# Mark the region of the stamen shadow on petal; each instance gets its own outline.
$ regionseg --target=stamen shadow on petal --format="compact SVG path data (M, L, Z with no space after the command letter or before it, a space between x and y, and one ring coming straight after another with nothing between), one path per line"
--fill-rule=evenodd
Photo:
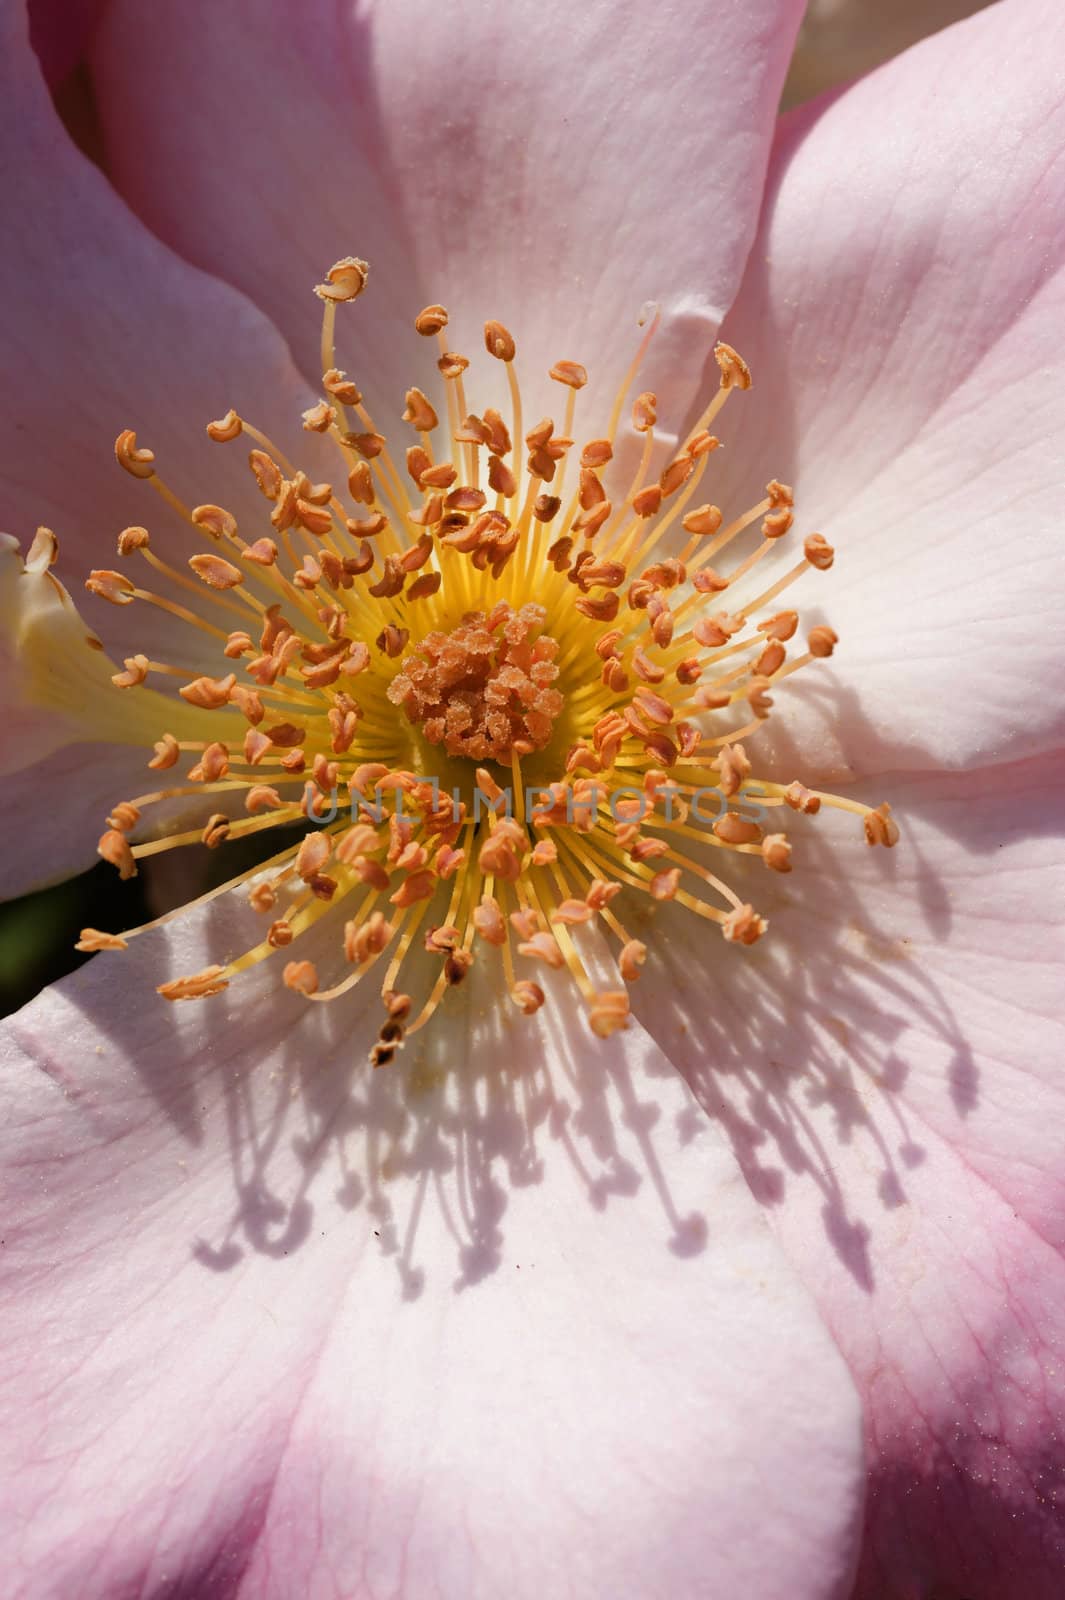
M369 985L356 988L343 1006L313 1007L261 967L246 975L244 984L196 1005L157 1005L153 985L165 977L148 937L123 960L124 983L145 990L135 1043L125 1041L111 985L81 983L71 993L95 1030L131 1060L146 1099L141 1116L164 1115L190 1143L182 1175L192 1179L228 1165L228 1182L204 1184L211 1208L196 1216L187 1247L201 1267L220 1273L235 1267L248 1250L283 1260L332 1229L351 1227L354 1253L370 1248L394 1263L403 1299L416 1299L441 1260L422 1261L418 1234L431 1206L454 1242L454 1291L470 1290L506 1265L506 1217L514 1191L543 1183L552 1164L566 1163L596 1211L623 1204L649 1183L659 1198L668 1248L681 1257L697 1254L707 1243L707 1219L679 1209L671 1195L667 1160L659 1152L662 1110L638 1085L633 1066L668 1083L676 1074L638 1029L625 1040L596 1041L563 982L532 1024L511 1005L490 963L477 964L431 1028L417 1034L389 1067L374 1071L365 1059L379 1020L379 997ZM187 915L180 944L167 958L176 967L225 962L245 941L245 898L227 897ZM129 1085L120 1118L129 1120Z
M972 929L972 905L959 922L952 908L952 887L936 868L936 837L953 835L979 865L1007 843L1059 834L1063 822L1031 797L1048 790L1047 770L1054 757L968 774L924 772L877 779L879 789L897 794L906 826L898 851L852 859L823 828L809 827L797 838L795 874L774 884L775 904L761 893L771 932L744 961L724 961L713 943L700 963L669 908L658 909L660 937L650 938L648 968L633 997L634 1012L683 1073L703 1107L725 1128L755 1198L772 1209L786 1206L791 1186L812 1182L820 1190L823 1227L837 1255L860 1287L873 1290L869 1242L888 1214L908 1204L906 1174L926 1159L919 1129L928 1121L938 1134L960 1125L980 1104L979 1073L973 1047L936 972L950 972L949 946L959 944L954 963L962 973ZM876 1191L882 1211L854 1214L855 1166L880 1166ZM994 883L989 879L986 921L995 924ZM831 1141L817 1112L826 1105L831 1111Z

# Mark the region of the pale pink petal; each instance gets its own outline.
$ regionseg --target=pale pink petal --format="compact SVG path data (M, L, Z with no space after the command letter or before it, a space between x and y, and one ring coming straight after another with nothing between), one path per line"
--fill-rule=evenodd
M1010 0L921 44L835 99L792 114L778 134L762 228L725 335L750 358L757 381L742 422L729 415L722 463L731 494L755 494L771 472L796 483L801 528L820 528L840 552L831 578L803 582L802 596L822 605L842 638L833 692L824 698L797 687L797 736L808 762L823 775L1004 760L1054 747L1065 724L1065 679L1060 672L1065 566L1059 559L1059 490L1065 474L1065 276L1061 197L1065 171L1065 112L1059 68L1065 17L1053 0Z
M13 898L85 870L97 861L96 846L107 825L105 820L116 803L150 789L153 776L147 769L145 751L111 744L73 744L62 747L30 768L0 777L0 800L7 823L4 849L0 855L0 900ZM76 928L70 931L70 943L79 936Z
M28 43L20 6L6 6L0 26L0 206L19 225L10 228L0 265L4 310L0 341L0 471L5 529L25 545L41 522L52 527L61 541L58 572L116 658L149 645L162 656L172 645L182 666L196 653L195 635L136 605L117 609L81 595L81 577L92 567L115 567L115 537L126 524L147 525L159 554L181 561L192 533L150 490L118 468L113 454L116 434L131 426L156 454L158 469L190 506L206 502L227 504L250 529L265 505L247 470L245 443L212 445L202 429L234 405L252 407L264 428L303 442L299 410L310 403L277 333L243 295L180 262L133 218L99 171L74 150L57 119Z
M273 317L314 382L318 309L307 289L335 258L354 253L371 261L375 299L344 322L343 334L357 379L373 399L394 407L405 385L431 375L435 344L416 349L406 330L423 304L441 301L452 310L451 347L477 355L485 318L499 318L514 332L534 414L561 412L565 396L542 375L560 357L584 362L594 377L579 409L596 433L639 339L635 321L644 301L661 302L665 319L646 369L645 386L659 391L665 425L680 428L724 309L735 291L757 216L766 150L801 5L792 0L574 6L559 0L510 6L406 4L366 6L293 0L264 9L247 1L222 7L198 2L160 10L145 29L135 3L110 6L93 58L111 166L121 190L156 231L185 255L242 288Z
M9 771L30 761L43 763L3 782L5 815L18 820L19 848L6 848L0 894L14 895L88 865L111 804L153 786L146 767L152 741L166 729L181 737L189 708L144 689L120 692L108 680L125 655L139 650L187 669L217 671L217 651L199 633L139 604L115 608L86 595L81 581L90 568L126 566L141 583L146 569L117 559L115 537L129 523L148 525L156 552L178 564L193 545L185 527L150 491L118 468L113 449L117 431L131 425L156 453L158 466L189 505L218 501L236 511L245 530L268 531L263 501L246 470L246 445L219 446L208 441L202 426L234 405L252 404L260 421L304 442L298 413L309 401L277 334L240 295L180 262L133 219L100 174L72 148L55 115L28 44L19 7L8 7L0 22L0 187L5 214L20 218L3 254L2 360L0 470L5 524L25 550L38 524L51 524L60 539L55 573L73 594L78 616L56 594L49 578L16 581L17 558L9 550L0 567L0 597L7 645L19 639L18 659L4 663L5 710L0 738L0 766ZM111 663L98 653L75 654L80 618L106 641ZM34 649L27 653L24 626L32 610Z
M1065 1111L1060 977L1065 953L1065 861L1059 800L1065 767L1060 755L967 775L895 776L883 784L904 830L893 852L867 850L853 818L822 815L794 825L796 871L786 880L760 870L735 879L769 917L769 934L754 950L704 949L696 965L677 942L661 946L664 967L649 969L633 997L638 1012L731 1139L753 1192L763 1200L787 1251L814 1291L864 1394L871 1475L860 1597L950 1593L976 1600L1053 1600L1059 1593L1065 1538L1061 1496L1065 1392L1061 1331L1065 1309L1065 1201L1059 1128ZM668 982L673 1007L661 1004L661 983Z
M166 1007L151 985L240 943L240 914L230 903L190 914L127 955L103 956L9 1021L2 1048L9 1098L5 1200L4 1524L11 1600L72 1592L216 1592L272 1600L301 1595L492 1596L700 1594L846 1596L863 1496L857 1407L844 1368L717 1135L673 1070L638 1029L600 1046L572 1011L525 1020L476 991L409 1044L397 1067L370 1072L363 1053L372 1024L358 998L328 1012L271 990L264 971L201 1006Z

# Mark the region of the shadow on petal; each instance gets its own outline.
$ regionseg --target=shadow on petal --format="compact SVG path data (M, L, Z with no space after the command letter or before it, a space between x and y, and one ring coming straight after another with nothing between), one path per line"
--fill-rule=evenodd
M769 915L770 934L749 952L718 945L712 932L695 948L682 912L660 909L645 976L633 992L633 1011L685 1076L701 1106L725 1128L753 1194L769 1208L786 1204L790 1181L809 1177L820 1189L823 1227L840 1261L864 1290L874 1289L868 1242L884 1213L908 1204L907 1175L926 1160L920 1132L928 1096L916 1118L907 1103L910 1075L919 1069L924 1085L938 1072L941 1089L937 1125L962 1140L964 1124L981 1106L981 1079L971 1029L981 1021L980 982L968 977L964 1014L955 1007L956 981L974 961L974 925L996 951L994 882L989 873L997 849L1030 845L1037 864L1042 841L1061 836L1063 819L1039 797L1053 791L1052 757L972 774L900 774L879 779L876 796L857 791L866 801L891 795L903 832L894 852L868 851L849 817L795 818L796 869L788 878L768 878L757 861L738 862L729 876L735 890ZM848 1179L857 1166L876 1173L877 1210L856 1211ZM1010 937L1009 907L999 940ZM969 886L986 880L986 898Z
M542 1183L548 1166L565 1160L594 1210L624 1203L649 1185L662 1215L665 1246L682 1259L702 1252L709 1234L706 1216L676 1206L659 1143L665 1125L653 1085L675 1083L676 1072L639 1028L607 1042L594 1039L567 983L544 982L554 992L534 1019L522 1018L506 996L492 951L477 962L470 976L388 1067L373 1071L366 1056L381 1018L378 983L364 982L337 1004L313 1005L284 989L269 961L247 972L225 992L199 1004L167 1006L154 994L154 985L178 972L228 960L245 945L254 914L233 895L178 917L151 951L148 937L105 971L123 976L123 993L137 997L127 1012L110 983L80 981L68 990L93 1036L109 1040L130 1063L150 1116L163 1115L189 1145L189 1167L228 1166L229 1179L207 1186L214 1209L198 1217L190 1248L202 1268L225 1273L251 1252L281 1260L297 1252L340 1213L363 1214L381 1254L393 1260L404 1298L418 1298L426 1281L417 1241L426 1209L432 1206L454 1243L455 1291L467 1290L498 1270L505 1260L507 1215L513 1191ZM115 1104L98 1107L105 1127L116 1117L119 1140L130 1118L130 1089L114 1079ZM309 957L335 961L336 926L305 935Z

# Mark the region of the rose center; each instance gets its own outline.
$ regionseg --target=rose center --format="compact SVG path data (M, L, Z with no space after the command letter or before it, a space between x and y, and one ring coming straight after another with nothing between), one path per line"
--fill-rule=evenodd
M558 675L558 643L543 631L547 615L543 607L528 603L516 611L502 601L490 613L470 612L451 632L429 632L404 661L388 689L389 700L402 707L430 743L443 746L449 755L509 764L513 756L527 755L546 746L565 700L553 684Z

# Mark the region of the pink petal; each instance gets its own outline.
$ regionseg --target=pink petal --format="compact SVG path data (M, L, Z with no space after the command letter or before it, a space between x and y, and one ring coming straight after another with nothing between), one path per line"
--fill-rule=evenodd
M5 1184L5 1511L11 1599L67 1590L225 1592L268 1600L302 1594L485 1595L706 1593L842 1597L850 1590L863 1470L853 1395L837 1355L713 1129L639 1029L600 1046L571 1014L542 1014L532 1023L489 1008L486 990L436 1021L390 1070L368 1071L360 1001L327 1012L273 991L264 969L204 1006L165 1007L151 985L240 942L243 910L218 902L117 956L99 958L10 1021L1 1051L12 1091Z
M374 299L343 323L357 379L373 399L393 407L409 382L425 383L437 350L409 337L412 319L425 303L441 301L452 311L451 347L476 356L485 318L500 318L517 337L522 382L532 396L528 419L562 410L564 395L542 375L559 358L582 361L594 375L577 411L601 432L612 397L638 343L637 314L648 299L662 303L665 318L642 381L658 392L665 424L680 428L723 311L735 290L756 220L767 145L801 5L791 0L685 5L575 7L560 0L517 7L287 3L264 9L245 2L221 7L203 2L162 13L145 29L135 4L110 6L94 58L111 168L123 193L156 231L183 254L241 287L273 317L314 382L319 308L307 291L336 257L356 253L372 263Z
M1060 486L1065 472L1065 366L1060 331L1065 315L1065 241L1060 204L1065 128L1058 63L1065 38L1065 16L1051 0L1012 0L926 41L832 101L797 112L782 125L771 168L770 199L726 337L746 354L756 374L745 439L726 427L732 492L757 495L770 472L796 483L802 525L821 528L840 553L831 579L804 583L842 636L838 673L824 697L797 688L795 737L822 776L1004 760L1054 747L1065 724L1065 681L1060 670L1065 565L1058 559Z
M785 881L763 872L742 885L770 919L769 936L750 952L712 951L697 968L666 944L666 965L633 993L639 1014L728 1133L754 1192L765 1202L784 1246L815 1294L864 1394L871 1475L860 1599L949 1592L978 1600L1050 1600L1059 1593L1065 1539L1060 1492L1065 1395L1060 1331L1065 1310L1065 1191L1061 1160L1063 1026L1060 976L1065 948L1060 796L1065 764L1060 756L971 774L895 777L884 783L904 832L891 854L864 848L849 817L842 838L830 815L796 826L796 872ZM656 986L669 982L675 1010L656 1002Z
M107 744L72 744L57 750L34 766L0 777L0 804L9 823L8 845L0 856L0 900L16 897L87 869L97 862L96 846L107 825L105 819L116 803L149 789L154 776L147 771L145 750ZM79 932L71 929L71 943Z
M263 428L303 440L298 412L310 402L274 329L240 294L181 263L131 216L100 172L72 148L55 115L28 44L21 8L7 6L0 19L0 146L11 155L0 166L0 201L5 215L20 219L9 234L0 265L4 312L0 351L6 381L0 390L0 473L6 529L25 544L40 522L53 526L61 544L58 573L73 592L89 567L114 567L116 534L129 523L149 526L158 552L181 562L191 532L147 486L121 471L114 460L114 437L128 426L156 453L158 469L188 504L222 503L251 526L264 504L247 470L245 447L212 445L202 427L232 406L253 408ZM183 666L193 650L187 627L178 631L140 606L114 608L84 597L85 614L117 658L149 645L161 657L172 644Z

